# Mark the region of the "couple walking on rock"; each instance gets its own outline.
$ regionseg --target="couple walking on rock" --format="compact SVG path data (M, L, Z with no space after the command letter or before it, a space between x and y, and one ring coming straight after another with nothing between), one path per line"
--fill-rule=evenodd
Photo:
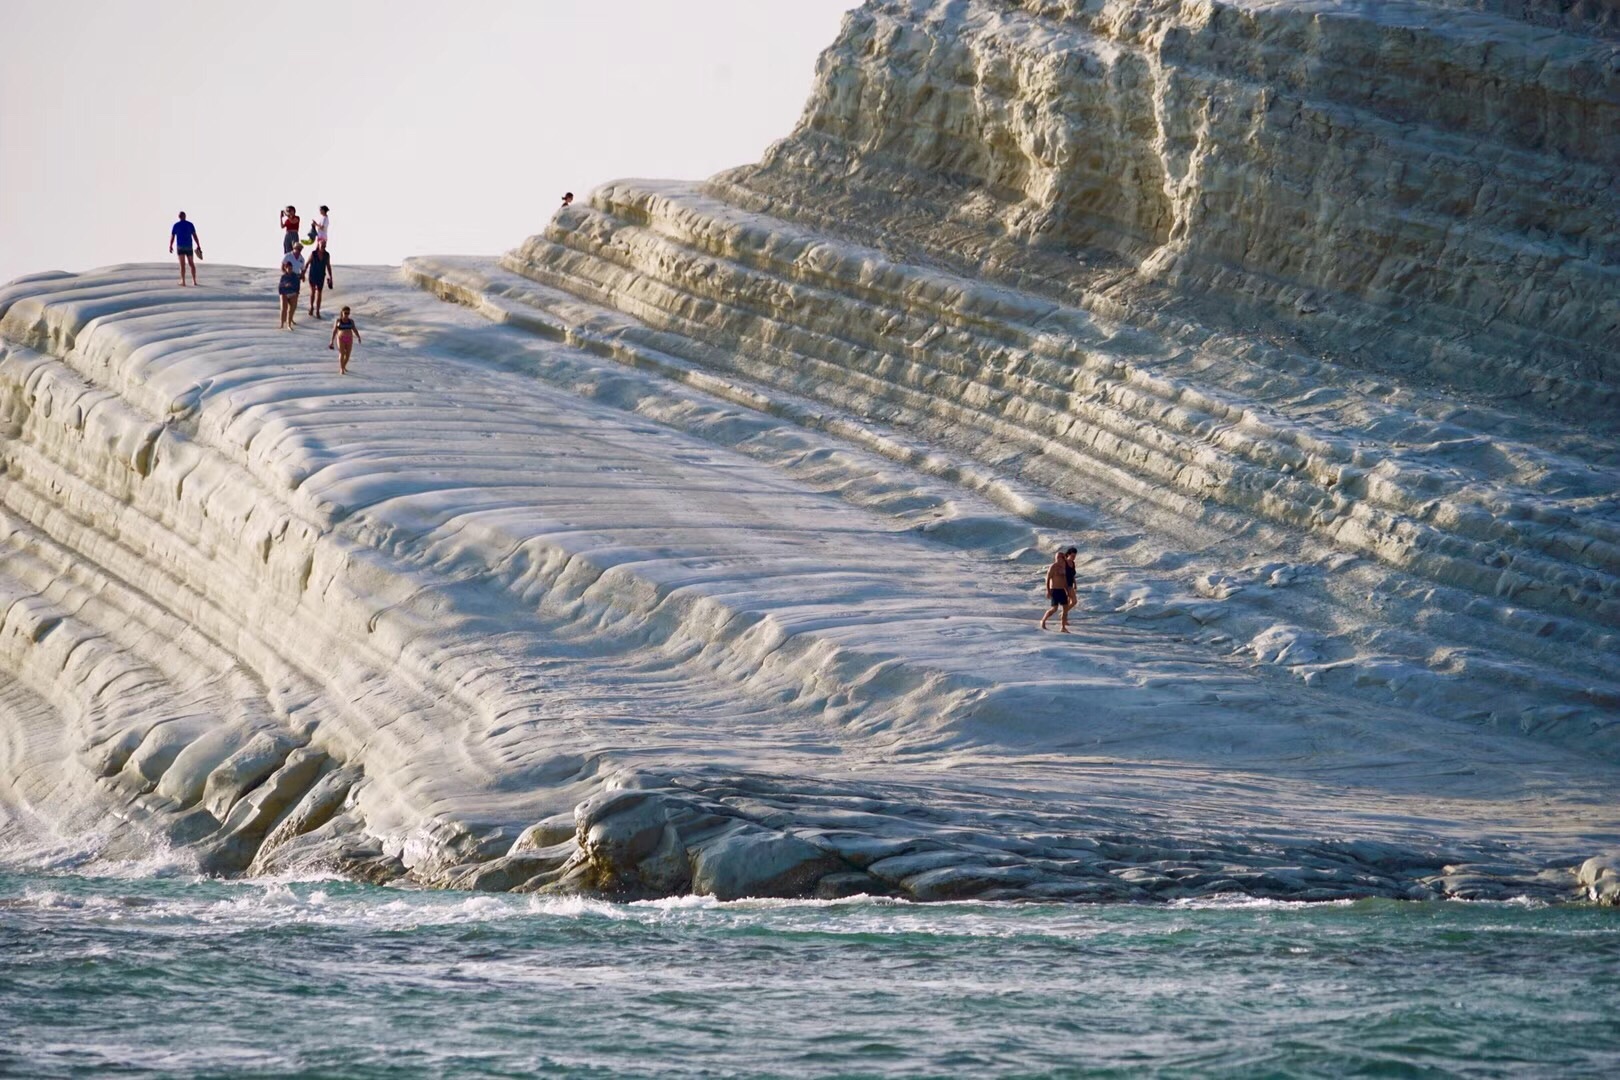
M1040 621L1040 629L1045 630L1050 617L1061 610L1060 631L1069 634L1069 613L1077 602L1075 561L1078 551L1077 547L1069 546L1058 551L1046 573L1045 584L1050 606Z
M283 250L284 254L293 250L301 245L306 246L314 244L323 248L327 247L329 234L329 207L323 205L319 208L321 216L310 223L308 239L300 242L299 229L301 220L294 206L290 204L279 215L280 226L283 230Z
M307 276L310 289L309 316L321 319L321 306L324 290L332 285L331 259L323 246L317 245L306 261L298 247L284 253L280 268L278 291L281 298L281 328L293 329L296 324L294 318L303 282Z

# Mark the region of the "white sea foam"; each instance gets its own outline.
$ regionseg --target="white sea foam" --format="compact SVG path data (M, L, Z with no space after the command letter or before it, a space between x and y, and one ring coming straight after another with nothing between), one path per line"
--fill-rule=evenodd
M109 852L109 834L101 831L89 831L66 836L58 835L41 821L33 820L24 828L0 828L0 871L68 873L116 879L194 877L198 872L196 854L156 838L144 843L135 852L120 846L121 853Z

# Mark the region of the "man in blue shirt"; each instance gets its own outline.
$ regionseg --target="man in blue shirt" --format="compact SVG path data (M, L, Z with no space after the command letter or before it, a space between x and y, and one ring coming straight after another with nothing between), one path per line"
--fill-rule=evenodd
M171 229L170 253L178 253L180 268L180 285L185 286L186 267L190 266L193 286L197 285L197 281L193 251L198 259L202 257L200 242L194 225L188 221L185 212L179 212L179 219Z

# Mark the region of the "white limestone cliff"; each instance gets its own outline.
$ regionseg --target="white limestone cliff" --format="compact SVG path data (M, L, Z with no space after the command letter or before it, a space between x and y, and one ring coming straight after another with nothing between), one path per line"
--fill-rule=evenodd
M1620 766L1620 464L1613 413L1620 265L1615 25L1610 9L1541 4L883 2L855 11L824 58L803 123L758 164L697 184L625 180L602 188L501 260L432 258L344 277L367 341L342 379L318 330L274 331L271 273L215 266L202 290L172 288L165 266L24 278L0 292L0 841L89 834L109 856L147 849L157 835L214 872L285 872L314 867L440 886L662 894L1150 899L1204 894L1605 898ZM1082 549L1074 635L1036 632L1045 553L1061 540Z
M1471 387L1612 412L1620 321L1620 197L1620 49L1612 4L1583 15L1563 4L1477 5L1426 2L1037 0L951 4L896 0L852 13L838 42L822 57L817 88L798 131L754 166L726 178L777 210L823 222L860 222L864 231L952 255L976 272L1130 314L1196 313L1297 338L1307 350L1343 354L1360 366L1393 366L1404 378L1437 376ZM1561 12L1565 33L1546 26Z

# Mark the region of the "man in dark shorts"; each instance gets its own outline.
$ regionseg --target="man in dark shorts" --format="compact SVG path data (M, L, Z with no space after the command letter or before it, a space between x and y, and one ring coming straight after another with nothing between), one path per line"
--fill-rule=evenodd
M1045 630L1052 614L1061 611L1060 624L1061 632L1070 633L1068 622L1069 612L1076 602L1074 559L1079 549L1072 546L1056 552L1053 562L1048 569L1045 580L1047 596L1051 605L1040 621L1040 629Z
M189 264L193 286L197 285L194 257L202 257L200 240L193 224L188 221L186 212L179 212L178 220L171 228L170 253L178 255L180 271L180 286L186 285L186 270Z
M331 270L331 260L323 241L318 240L307 261L307 281L310 291L309 314L316 319L321 318L321 304L324 290L332 285Z

